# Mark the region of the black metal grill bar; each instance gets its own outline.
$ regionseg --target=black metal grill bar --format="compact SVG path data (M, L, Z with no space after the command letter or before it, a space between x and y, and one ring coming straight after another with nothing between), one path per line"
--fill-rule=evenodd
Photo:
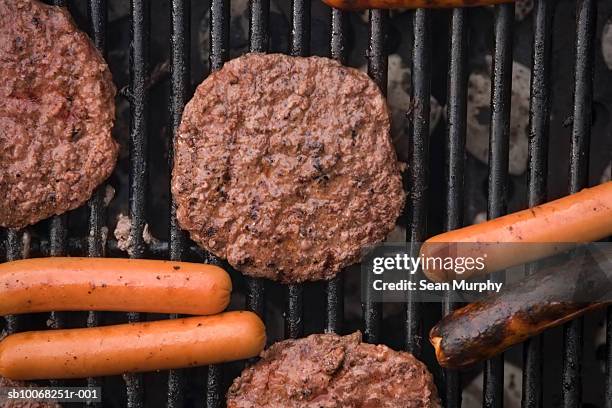
M540 0L535 5L533 27L534 34L532 50L532 67L530 101L528 164L528 206L532 207L545 202L547 197L547 183L550 104L550 66L552 43L552 18L554 11L554 0ZM542 336L538 336L524 342L523 357L522 395L521 404L523 408L534 408L541 407L543 403L542 384L543 362ZM527 267L527 273L534 273L533 264Z
M290 54L293 56L307 56L310 52L310 0L292 0L290 43ZM285 338L298 338L302 336L304 332L303 323L303 296L304 290L303 285L297 284L290 284L288 287L288 293L287 312L285 324Z
M341 10L332 8L331 23L332 25L331 30L330 53L332 58L338 61L342 64L346 64L347 60L346 37L346 28L348 17L347 13Z
M367 66L368 74L376 83L379 87L384 95L386 95L387 85L387 80L388 58L385 47L386 43L388 19L388 10L373 9L369 11L369 46L366 55L368 62ZM378 343L380 339L382 316L382 304L366 299L362 305L364 316L364 333L365 341L371 343Z
M507 210L507 194L511 97L512 73L512 27L514 20L514 3L496 6L494 28L495 40L492 71L491 116L491 123L489 147L488 209L487 214L489 219L495 218L505 214ZM503 406L504 368L504 358L502 354L485 362L483 396L483 406L488 408L499 407Z
M63 256L65 253L65 249L67 233L66 222L67 224L67 214L52 216L49 227L50 245L50 256ZM63 324L61 314L51 311L49 320L51 328L56 329L63 327ZM52 4L56 6L65 7L67 2L64 0L53 0Z
M285 323L285 338L298 338L302 336L304 332L303 321L303 306L304 288L302 284L289 284L287 290L288 294L287 307L287 313Z
M222 388L223 390L222 377L223 379L222 367L219 365L208 365L207 380L206 407L209 408L217 408L222 406L223 400L223 395Z
M229 56L229 21L230 13L229 0L212 0L210 8L211 23L210 28L210 36L211 40L210 49L210 67L211 71L215 71L221 68Z
M575 193L588 186L589 151L592 119L594 41L596 25L596 0L583 0L577 4L577 23L573 125L570 147L569 192ZM581 375L583 347L583 317L564 325L564 349L562 382L563 406L567 408L581 406L582 392L582 386Z
M148 0L131 0L131 29L129 94L130 98L130 137L129 149L130 159L129 214L131 223L130 238L133 245L130 257L135 258L143 258L145 254L145 245L143 234L146 221L147 150L148 95L146 84L148 72L149 34L149 19ZM142 374L125 374L124 378L126 383L128 400L127 402L128 408L139 408L143 406L143 387ZM136 313L128 313L128 320L132 322L140 320L140 315Z
M190 0L172 0L172 34L171 38L172 52L171 83L171 121L173 138L176 133L181 121L183 109L189 98L190 78ZM169 256L171 260L182 260L186 248L186 238L176 219L176 206L171 197L170 232ZM171 173L174 163L174 145L169 143L169 170Z
M344 295L343 291L344 277L344 272L341 272L326 283L326 325L325 332L342 333L343 328L344 310ZM343 11L336 9L332 9L331 22L331 32L330 53L332 58L338 61L345 65L347 56L345 45L346 20L348 16Z
M326 283L326 307L327 312L326 315L326 324L325 331L329 333L336 333L340 334L343 332L344 314L344 282L343 271Z
M269 18L270 0L250 0L250 19L249 28L250 52L267 52L269 45Z
M89 0L88 5L88 11L90 19L92 39L97 49L101 52L104 57L106 57L106 39L107 21L108 13L106 0Z
M172 135L174 137L180 124L183 109L189 97L190 77L190 0L172 0L172 24L171 47L172 51L171 82L171 99L170 103ZM169 240L169 259L178 261L182 260L185 252L186 238L184 233L179 226L176 217L176 204L171 196L170 211ZM178 408L183 406L184 390L184 370L170 370L168 374L167 407L172 408ZM174 162L174 149L173 140L168 145L169 173L171 173ZM175 314L170 318L178 318Z
M410 253L414 256L418 255L419 248L417 244L425 239L427 232L427 202L430 113L431 83L431 54L430 11L425 9L419 9L414 12L413 21L414 42L412 53L411 85L412 93L412 112L410 126L409 173L409 185L408 222L407 239L411 244ZM405 349L419 358L422 351L422 328L421 305L413 299L413 292L409 292L406 305L405 324Z
M211 40L209 58L210 67L211 71L220 70L229 56L229 27L230 9L229 0L212 0L210 7L210 38ZM212 365L208 367L207 375L206 402L208 408L216 408L221 406L222 400L222 389L223 385L222 380L223 371L221 365Z
M575 193L588 186L589 151L592 119L594 49L594 38L596 27L596 0L582 0L577 7L577 24L576 47L573 125L570 150L570 174L569 187L570 193Z
M449 231L463 226L464 196L464 174L466 130L467 122L467 91L468 71L467 67L468 41L467 10L462 8L453 9L451 20L451 36L449 44L449 65L447 114L448 118L445 172L446 188L446 211L444 225L444 230ZM443 395L446 408L461 407L461 389L459 372L446 369L444 373L444 384ZM455 308L455 304L446 298L443 307L443 315L448 314Z
M269 16L270 0L250 0L250 13L249 30L250 52L267 52L269 45ZM247 289L246 308L256 313L263 319L265 314L265 287L263 279L257 278L246 277Z
M605 386L605 408L612 408L612 306L608 306L606 313L606 355Z
M310 31L311 9L311 4L310 0L292 0L291 26L290 39L290 54L293 56L308 56L310 52Z
M67 235L67 214L63 214L61 215L53 216L50 223L49 233L50 245L50 256L56 257L65 255ZM61 329L64 325L62 315L63 314L51 311L49 320L51 329Z
M87 245L87 255L90 257L100 257L104 255L104 247L102 232L105 212L103 202L104 186L100 186L94 192L88 203L89 217L89 231ZM89 0L88 5L88 10L91 26L91 33L94 44L104 57L106 57L106 39L107 17L107 7L106 0ZM99 325L100 321L100 313L93 311L89 311L87 318L87 327L94 327ZM90 387L96 387L101 386L101 380L98 378L89 377L86 384ZM101 404L88 403L88 406L98 406Z
M50 255L55 257L56 256L61 256L65 254L67 237L67 229L66 224L67 218L64 214L59 216L55 216L51 219L50 230Z
M6 239L5 243L6 257L7 261L13 261L23 257L23 238L24 234L22 231L10 230L6 230ZM6 326L6 330L8 334L16 333L19 329L19 324L20 318L16 315L9 315L5 317L7 325Z

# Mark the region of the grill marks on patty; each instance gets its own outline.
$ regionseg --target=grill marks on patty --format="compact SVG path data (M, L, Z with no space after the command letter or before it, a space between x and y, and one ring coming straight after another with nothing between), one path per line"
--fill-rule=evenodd
M198 244L247 274L287 282L329 279L344 267L357 262L364 247L382 241L393 228L403 206L404 197L398 163L389 136L389 116L383 96L374 83L365 74L326 58L314 57L305 58L280 55L249 54L227 63L199 86L193 99L187 104L175 143L175 166L173 171L172 190L176 202L179 223Z

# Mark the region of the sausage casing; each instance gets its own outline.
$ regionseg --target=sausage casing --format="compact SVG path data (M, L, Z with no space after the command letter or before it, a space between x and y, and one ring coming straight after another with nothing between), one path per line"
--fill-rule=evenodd
M73 311L86 310L189 314L198 315L207 315L221 312L229 305L232 283L228 273L215 265L169 261L103 258L39 258L16 261L0 264L0 315L55 311Z
M242 311L225 313L211 316L126 324L91 328L26 332L10 335L0 342L0 376L15 380L58 379L79 378L123 374L123 373L162 370L212 364L244 359L256 356L262 351L266 341L265 326L256 314Z

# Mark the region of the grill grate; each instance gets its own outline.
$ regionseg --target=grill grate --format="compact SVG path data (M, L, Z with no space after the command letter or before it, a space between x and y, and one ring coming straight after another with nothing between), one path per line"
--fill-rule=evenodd
M584 0L578 3L577 16L577 26L573 126L570 144L570 169L569 192L574 193L588 186L588 155L590 143L592 116L593 84L593 67L594 49L593 44L596 20L596 0ZM564 349L563 372L563 401L564 407L574 407L581 405L582 395L581 368L582 364L583 332L583 317L567 323L564 327Z
M534 11L534 30L531 87L529 144L528 203L530 207L546 202L547 179L548 139L550 104L550 64L552 31L551 27L554 2L548 0L538 2ZM538 336L525 342L523 360L524 367L523 376L523 382L522 407L533 408L542 406L542 336ZM534 269L527 269L531 273Z
M171 121L173 137L180 124L182 112L188 98L188 93L190 81L190 34L190 2L183 0L172 0L172 35L171 39L172 51L171 96ZM185 235L178 225L174 202L171 197L170 214L169 259L179 261L183 260L186 243ZM171 408L180 408L183 404L184 370L170 370L168 377L167 406ZM173 143L169 143L169 172L173 167ZM177 318L177 314L170 317Z
M131 0L131 28L129 97L131 118L129 143L130 165L129 211L134 259L149 256L182 260L194 255L209 262L219 262L213 256L190 244L176 222L175 208L171 205L169 242L146 244L143 239L148 173L147 148L149 49L149 1ZM413 108L411 112L408 184L410 195L405 215L408 226L406 237L407 242L421 242L427 235L430 105L432 58L431 10L418 10L413 13L412 84ZM451 12L449 47L447 126L445 144L445 174L446 188L444 230L463 226L465 149L467 100L469 9L456 9ZM494 218L506 214L512 68L514 4L495 5L488 191L488 218ZM546 201L551 81L552 22L556 0L536 0L534 12L529 137L528 199L530 207ZM571 143L569 192L575 192L588 185L588 157L592 115L594 56L597 0L579 0L577 6L574 104ZM86 254L93 257L119 253L116 241L103 239L105 213L102 185L89 202L89 236L83 239L68 236L67 216L54 216L49 223L49 241L23 243L28 238L23 231L6 230L3 252L8 261L27 256L59 256L67 254ZM190 0L172 0L172 58L170 110L173 135L179 125L183 108L190 94ZM580 406L583 320L579 318L564 327L563 404L566 408ZM385 48L389 27L389 12L371 9L369 16L368 73L385 94L387 81L387 52ZM542 339L540 335L524 344L522 407L539 407L543 406ZM210 0L210 71L220 69L229 56L230 0ZM292 0L289 49L290 55L310 55L310 0ZM268 52L270 40L270 0L250 0L249 51ZM344 278L341 274L326 284L326 312L325 331L342 333L344 325ZM284 337L297 338L304 334L304 285L288 285ZM404 348L418 356L422 356L423 330L422 305L409 299L404 308ZM483 407L503 406L503 355L485 363ZM348 55L347 43L349 14L333 9L331 13L331 57L346 64ZM107 0L88 0L94 45L106 56ZM223 406L225 387L222 365L207 368L206 407ZM382 306L367 300L363 305L364 335L366 342L381 341ZM446 407L461 407L460 375L453 370L444 370L440 390ZM246 308L265 317L265 284L262 279L246 278ZM172 370L168 377L167 406L182 407L185 396L185 370ZM143 375L126 375L127 407L134 408L144 407ZM612 406L612 307L607 314L606 405ZM21 329L20 318L8 316L6 332L13 333ZM100 314L91 311L86 322L89 327L98 325ZM51 314L54 329L62 326L61 314ZM442 312L449 313L456 305L445 301ZM88 385L99 386L102 380L89 378ZM139 314L128 314L129 321L139 321ZM173 164L172 146L170 142L169 167ZM65 5L65 0L55 0L54 4Z
M366 56L368 61L367 68L368 74L380 88L382 93L386 95L387 87L387 56L385 50L385 42L387 34L388 15L388 11L384 10L369 10L369 44ZM381 329L382 315L382 309L381 304L366 299L362 307L364 315L364 338L367 342L374 343L379 342Z
M148 164L147 155L148 133L147 129L149 93L146 84L149 69L148 65L149 51L149 6L147 0L132 0L130 4L131 8L131 19L130 24L131 38L129 64L130 68L129 93L130 109L129 150L130 160L129 183L129 215L131 222L129 237L133 245L130 258L145 258L145 244L143 236L145 221ZM125 374L124 378L127 392L127 408L139 408L143 406L143 379L141 374ZM135 322L140 321L140 313L128 313L128 322Z
M464 171L467 107L467 82L468 78L467 63L468 48L467 37L468 30L466 21L467 17L467 9L454 9L451 19L451 35L449 47L448 105L447 112L448 116L447 139L445 162L445 176L447 184L445 230L449 231L463 226L464 202L464 182L463 177ZM461 407L461 387L459 373L453 370L444 370L444 395L447 408ZM443 314L448 314L456 307L447 298L443 305Z
M414 42L412 54L412 81L411 85L413 102L410 137L409 174L408 224L407 241L414 243L423 242L426 237L428 174L430 114L431 80L431 52L430 11L422 9L415 11L413 20ZM413 292L409 292L406 308L406 318L405 341L406 349L414 354L417 358L421 358L423 332L422 328L420 304L412 300ZM409 252L414 256L418 256L419 247L413 244Z
M102 228L104 224L105 213L103 203L104 186L100 186L94 193L88 204L89 216L88 215L89 230L87 246L87 255L90 257L100 257L104 255ZM88 8L92 29L92 37L94 44L106 59L107 54L106 50L107 8L106 0L90 0L88 4ZM99 325L100 319L100 315L98 312L90 311L87 317L87 327L94 327ZM86 379L88 387L98 387L102 385L102 381L98 378L90 378ZM90 406L99 404L87 404Z
M344 306L344 295L343 290L344 282L343 273L340 273L326 284L326 307L327 311L326 318L326 332L335 333L343 333ZM337 9L333 9L331 19L331 32L330 53L332 58L345 65L347 59L346 40L346 25L347 17L346 13Z
M509 151L510 114L510 105L512 74L512 30L514 19L514 4L496 5L494 29L495 41L492 72L491 116L491 124L489 144L489 172L488 187L487 218L491 219L504 215L507 211L507 194ZM502 407L503 400L504 359L502 354L485 362L484 373L484 384L483 407L494 408Z

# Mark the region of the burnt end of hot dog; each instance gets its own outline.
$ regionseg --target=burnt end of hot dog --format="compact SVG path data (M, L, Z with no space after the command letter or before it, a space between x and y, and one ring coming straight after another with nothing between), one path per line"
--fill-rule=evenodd
M446 317L430 331L430 340L435 348L437 359L441 366L451 368L463 368L492 357L501 353L508 348L542 332L546 329L563 323L603 305L603 303L567 303L533 304L522 306L514 301L510 303L498 302L482 302L471 304Z
M510 347L542 332L548 328L559 325L592 310L604 306L611 286L607 273L599 269L597 261L589 257L581 257L562 267L549 267L496 294L458 309L441 320L430 332L430 341L434 347L440 366L451 368L463 368L495 356Z

